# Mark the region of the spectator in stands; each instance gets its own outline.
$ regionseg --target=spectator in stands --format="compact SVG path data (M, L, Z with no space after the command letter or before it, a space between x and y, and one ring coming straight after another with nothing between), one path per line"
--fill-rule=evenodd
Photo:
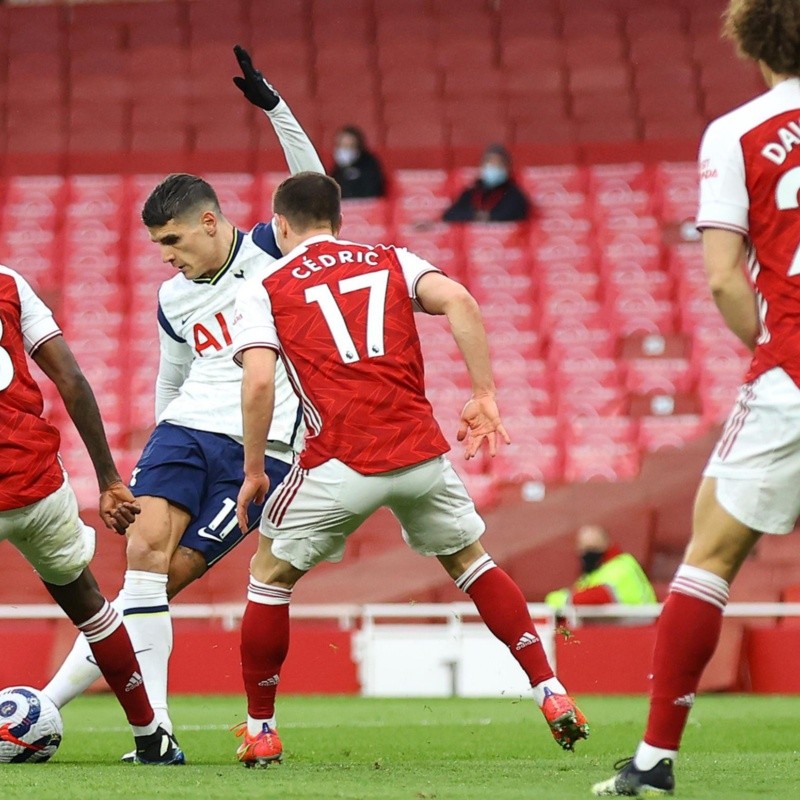
M616 603L636 605L656 602L655 592L641 566L631 554L623 552L621 548L612 541L607 531L601 525L589 524L580 527L577 534L577 547L580 563L581 575L571 587L552 591L544 598L547 604L560 611L566 604L581 605L595 605L609 603Z
M483 154L478 178L473 185L465 189L458 198L443 214L443 220L450 222L508 222L526 220L530 212L530 202L513 178L511 171L511 157L506 148L499 144L490 144Z
M380 162L374 154L367 148L365 135L361 129L355 126L349 125L339 129L335 135L334 152L334 166L329 174L340 184L342 198L363 198L382 197L385 193L385 180Z

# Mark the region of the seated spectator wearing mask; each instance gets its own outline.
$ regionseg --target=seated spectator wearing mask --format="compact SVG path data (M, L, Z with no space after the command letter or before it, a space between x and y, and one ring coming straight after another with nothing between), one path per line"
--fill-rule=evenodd
M364 134L357 126L344 126L336 132L334 146L334 166L329 174L340 185L342 199L381 197L385 195L385 180L380 162L367 148Z
M595 605L613 603L636 605L656 603L657 599L652 586L640 565L631 554L623 552L619 546L612 542L606 530L597 524L583 525L577 532L577 547L580 563L581 575L571 587L550 592L545 598L545 603L557 610L563 609L567 604L578 605Z
M464 190L458 198L443 214L443 220L450 222L505 222L518 221L527 219L530 211L530 202L511 176L511 164L510 153L500 144L491 144L484 152L477 180L473 185Z

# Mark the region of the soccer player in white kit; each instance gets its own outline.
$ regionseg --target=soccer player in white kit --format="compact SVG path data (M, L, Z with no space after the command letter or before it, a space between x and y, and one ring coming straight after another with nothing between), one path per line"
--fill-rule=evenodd
M770 90L709 124L700 148L700 203L697 224L702 233L705 264L712 294L729 328L753 351L752 363L720 439L708 463L696 497L692 537L660 616L653 660L650 712L645 734L633 758L618 764L619 774L592 787L596 796L650 796L674 792L673 766L701 675L716 647L731 582L762 533L785 534L792 530L800 512L800 191L800 15L797 0L732 0L725 14L725 31L744 55L756 60ZM745 258L751 280L742 268Z
M467 367L474 390L461 415L459 440L466 440L466 457L474 456L485 439L494 455L497 435L509 442L497 409L487 341L478 305L466 289L428 262L400 248L362 245L335 239L341 220L339 187L330 177L304 172L284 181L275 192L273 206L278 243L285 256L240 291L234 316L234 354L243 365L242 410L244 423L245 477L236 507L242 529L249 525L247 509L251 501L263 502L270 487L260 459L271 423L278 353L301 401L307 428L302 453L283 483L265 504L257 553L252 560L247 605L242 624L242 667L248 703L247 719L238 732L245 738L236 755L247 767L260 767L281 759L282 746L276 730L275 697L289 641L289 605L294 584L318 562L341 560L348 535L381 506L389 507L401 523L405 541L421 555L436 556L458 587L470 595L487 626L507 647L525 673L556 741L566 750L588 735L586 720L553 673L518 586L485 552L479 540L485 527L463 485L444 454L449 448L425 396L423 362L413 314L415 306L428 313L446 315Z
M159 288L160 363L156 388L156 418L158 423L133 472L129 486L141 505L141 513L128 531L127 568L119 604L141 665L150 698L160 723L171 733L172 725L167 709L167 667L173 641L168 599L203 573L241 541L244 533L237 528L235 505L242 474L241 370L232 362L231 330L235 297L241 285L280 257L272 223L259 223L249 232L240 231L223 215L212 187L199 176L175 173L158 185L145 202L141 216L164 260L181 272ZM284 101L253 67L248 54L237 46L236 53L245 77L234 79L249 101L264 108L283 146L290 170L325 171L315 149ZM299 403L285 377L279 376L275 417L266 448L265 466L276 486L287 473L302 437ZM84 638L79 636L71 653L44 691L60 707L86 689L98 677ZM260 507L250 509L254 525L260 514Z
M43 397L28 368L26 352L54 383L91 457L100 489L100 513L105 525L122 533L139 511L131 493L123 484L113 462L95 397L50 311L20 274L0 265L0 542L7 540L21 552L37 572L48 591L84 636L90 653L124 709L137 743L133 759L139 763L164 765L182 762L183 754L168 733L159 726L145 690L136 656L120 615L101 594L89 568L95 545L95 531L80 520L76 499L58 455L60 435L43 415ZM13 760L24 762L41 747L18 740L14 725L0 725L0 739L25 747Z

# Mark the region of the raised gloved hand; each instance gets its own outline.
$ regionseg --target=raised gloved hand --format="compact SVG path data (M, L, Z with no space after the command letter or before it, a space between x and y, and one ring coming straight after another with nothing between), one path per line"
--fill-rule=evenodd
M232 80L242 92L249 102L267 111L272 110L277 106L281 98L270 84L266 81L261 72L254 67L249 53L241 45L236 45L233 49L244 77L236 76Z

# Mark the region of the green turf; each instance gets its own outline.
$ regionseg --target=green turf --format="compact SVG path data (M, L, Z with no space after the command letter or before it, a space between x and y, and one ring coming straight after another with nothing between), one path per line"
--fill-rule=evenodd
M396 800L531 800L588 798L591 782L610 776L612 761L630 754L640 732L646 710L645 698L581 698L581 704L592 725L592 737L573 754L562 752L553 741L532 701L496 700L382 700L341 697L284 697L279 705L285 762L265 770L246 770L233 759L237 740L226 730L242 718L243 702L239 697L174 697L172 712L191 765L174 768L132 767L115 761L132 744L116 704L106 695L74 701L64 712L65 738L55 758L46 765L0 765L0 797L33 800L103 800L117 798L203 798L293 800L338 798ZM701 698L695 707L677 771L679 798L800 798L800 697L711 696Z

